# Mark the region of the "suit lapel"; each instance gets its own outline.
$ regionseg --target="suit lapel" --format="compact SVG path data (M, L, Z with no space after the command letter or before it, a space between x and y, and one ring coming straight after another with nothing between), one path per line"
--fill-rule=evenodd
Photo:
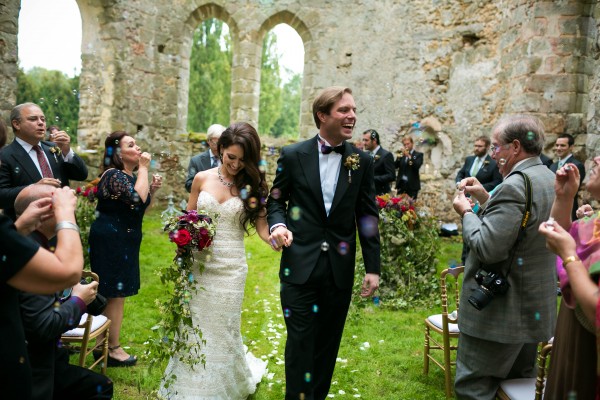
M338 204L339 204L350 184L348 174L348 169L344 165L347 156L349 156L351 152L351 145L345 141L344 144L345 146L340 165L340 169L337 182L336 188L329 215L331 215ZM351 171L352 175L357 171Z
M21 145L15 140L12 144L13 148L13 151L11 155L14 161L16 167L20 167L22 172L28 175L31 183L38 182L42 177L39 171L38 171L30 157ZM15 173L19 173L16 170Z
M319 163L319 156L317 146L317 138L316 136L311 140L306 141L298 153L300 159L298 160L311 191L316 200L324 217L326 213L321 186Z

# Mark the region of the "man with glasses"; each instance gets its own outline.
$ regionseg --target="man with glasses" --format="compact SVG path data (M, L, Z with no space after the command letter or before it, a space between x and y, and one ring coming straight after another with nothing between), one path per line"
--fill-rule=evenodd
M526 378L535 376L535 365L538 343L549 340L553 335L556 319L556 257L546 247L545 238L538 234L538 226L549 217L554 198L554 175L539 159L544 141L543 125L536 117L525 115L514 115L502 118L494 127L492 133L492 157L498 164L499 171L504 179L491 196L474 177L465 178L459 184L459 191L453 202L454 209L462 217L463 237L470 250L465 265L465 273L460 301L459 338L456 368L455 391L458 399L493 400L501 380L509 378ZM476 215L473 211L467 193L480 202L480 208ZM532 202L522 233L521 224L524 219L528 197ZM531 191L526 190L526 179L522 174L526 175L531 183ZM482 281L481 276L491 277Z
M188 168L188 175L185 183L185 187L189 194L190 193L194 177L199 172L220 166L221 161L218 154L217 147L218 141L221 135L225 130L226 128L219 124L212 124L207 131L207 142L209 149L191 158Z
M56 187L69 186L69 180L85 181L88 175L87 167L81 158L71 150L69 135L63 131L56 132L48 142L43 140L46 134L46 120L43 112L39 106L33 103L23 103L13 108L10 115L11 124L16 139L0 152L0 208L4 209L4 214L15 221L14 203L19 192L29 185L35 183L44 183Z

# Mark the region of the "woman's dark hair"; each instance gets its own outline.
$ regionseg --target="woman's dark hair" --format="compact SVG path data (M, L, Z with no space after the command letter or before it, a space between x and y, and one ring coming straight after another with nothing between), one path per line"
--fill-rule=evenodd
M108 135L105 141L105 149L101 167L100 168L102 172L103 172L111 168L115 168L120 170L124 170L124 165L121 158L120 153L120 142L124 136L130 136L127 132L121 131L115 131Z
M240 217L240 223L245 232L249 234L249 227L255 228L258 218L264 216L266 212L265 205L266 198L268 194L268 189L264 173L259 166L261 162L260 149L261 146L260 139L254 127L247 123L243 122L231 124L223 133L218 140L217 147L220 156L223 150L233 145L239 145L243 151L244 168L237 174L233 178L232 194L234 194L234 186L238 196L242 199L244 206L244 211Z

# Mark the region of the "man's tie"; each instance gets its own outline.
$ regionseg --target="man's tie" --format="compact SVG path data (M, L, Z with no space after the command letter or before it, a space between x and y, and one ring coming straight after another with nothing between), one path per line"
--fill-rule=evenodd
M479 157L476 157L473 164L470 175L473 177L478 173L480 167L481 161Z
M217 167L217 165L218 167L217 160L216 156L211 156L211 168Z
M327 145L319 138L321 153L326 155L327 154L331 153L332 151L337 153L343 155L344 149L344 143L338 146L332 147Z
M37 155L39 165L42 172L42 177L45 178L52 178L54 177L51 169L40 146L36 145L32 147L35 151Z

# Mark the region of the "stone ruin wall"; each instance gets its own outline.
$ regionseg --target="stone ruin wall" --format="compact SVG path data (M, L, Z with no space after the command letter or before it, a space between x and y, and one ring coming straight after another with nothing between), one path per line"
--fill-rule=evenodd
M520 112L536 114L544 120L548 133L546 151L549 156L556 135L565 131L575 135L579 159L588 159L600 149L595 101L600 93L598 70L597 11L596 1L472 0L377 0L355 0L351 3L322 0L186 0L159 1L147 0L77 0L83 21L80 127L78 133L81 151L97 149L106 133L119 129L136 132L136 139L155 155L157 169L167 177L165 195L172 189L181 197L186 165L193 152L187 138L186 125L190 45L193 29L206 18L219 18L229 25L233 48L231 121L246 120L257 125L260 87L260 59L263 36L278 23L286 23L296 29L304 43L305 57L300 137L308 137L316 132L310 112L311 100L321 88L335 84L353 87L358 109L357 139L366 128L376 128L382 136L383 147L398 150L400 128L432 116L442 125L435 144L418 146L427 156L421 173L425 184L419 198L443 221L458 221L450 206L454 193L454 178L466 155L471 154L473 138L490 132L491 126L502 114ZM16 37L19 0L0 0L0 62L2 66L0 111L6 116L14 101L16 66ZM279 142L265 138L269 146Z

